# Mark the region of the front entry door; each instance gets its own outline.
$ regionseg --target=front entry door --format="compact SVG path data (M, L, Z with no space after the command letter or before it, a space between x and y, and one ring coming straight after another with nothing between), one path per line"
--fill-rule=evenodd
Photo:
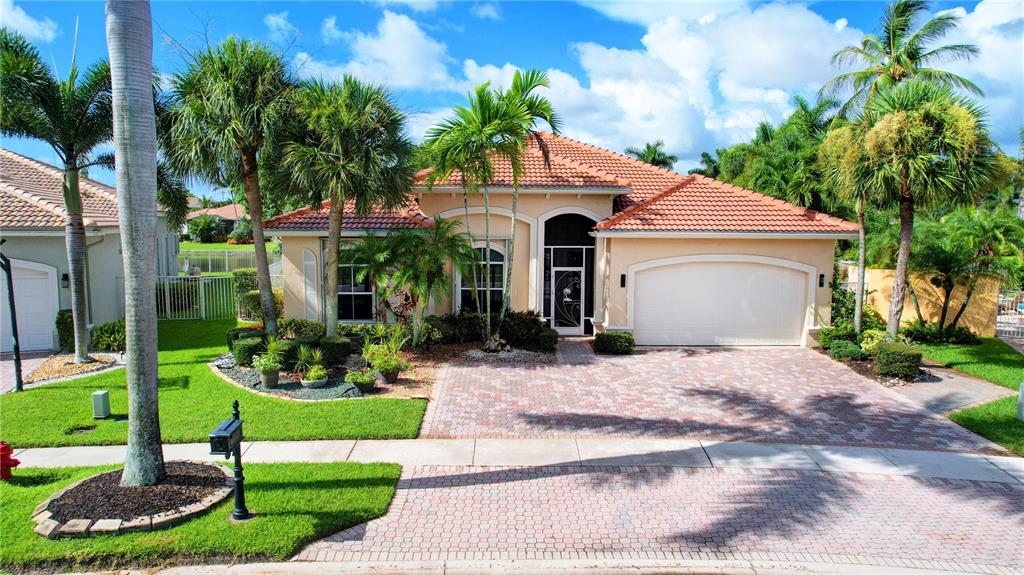
M573 268L552 268L552 287L551 300L553 304L553 327L561 335L584 335L583 295L585 291L584 269L580 267Z

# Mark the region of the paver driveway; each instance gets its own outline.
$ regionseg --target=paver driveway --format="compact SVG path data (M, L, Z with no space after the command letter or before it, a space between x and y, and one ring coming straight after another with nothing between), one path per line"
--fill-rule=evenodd
M680 348L647 352L627 357L592 356L577 342L562 343L562 363L547 365L466 363L451 365L434 390L421 437L450 438L631 436L676 437L957 450L979 450L992 445L944 418L932 414L816 351L797 347L755 348Z

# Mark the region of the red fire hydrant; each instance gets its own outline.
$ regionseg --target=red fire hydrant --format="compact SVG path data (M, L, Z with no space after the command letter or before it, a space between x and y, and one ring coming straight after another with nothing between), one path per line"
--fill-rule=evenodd
M0 479L5 481L11 479L12 475L12 469L20 465L20 461L12 457L14 450L5 442L0 442Z

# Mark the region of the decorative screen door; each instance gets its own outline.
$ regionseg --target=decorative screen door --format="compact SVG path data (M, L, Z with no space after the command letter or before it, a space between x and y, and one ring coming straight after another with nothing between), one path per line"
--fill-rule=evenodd
M553 327L560 335L584 335L584 316L583 295L585 291L584 269L582 267L560 268L552 268L552 291L551 295Z

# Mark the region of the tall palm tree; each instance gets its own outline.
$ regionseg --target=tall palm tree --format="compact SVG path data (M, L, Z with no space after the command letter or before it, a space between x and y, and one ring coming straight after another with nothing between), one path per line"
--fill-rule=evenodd
M390 276L394 267L395 256L392 251L393 246L388 237L374 234L368 234L361 237L358 241L348 242L342 245L339 255L341 261L353 263L359 266L354 278L357 283L369 280L373 293L377 295L375 314L377 320L383 322L389 319L389 314L393 311L390 302Z
M155 290L157 203L157 140L152 81L152 29L149 3L132 0L108 0L106 4L106 28L109 53L119 215L125 284L126 371L128 398L128 445L121 483L127 486L155 485L165 478L158 404L158 376Z
M930 67L940 62L972 59L980 51L973 44L950 44L932 47L932 43L942 38L958 25L960 17L950 12L935 16L915 28L915 24L930 11L926 0L897 0L888 4L880 24L880 35L870 34L862 39L860 46L847 46L833 54L832 61L835 66L857 65L858 69L840 74L826 83L820 93L832 96L851 94L840 110L840 115L845 115L863 106L868 99L883 89L911 77L918 77L938 85L961 89L979 95L983 92L969 80L951 72Z
M915 207L939 204L951 205L972 203L978 200L993 172L994 154L988 132L984 124L985 114L973 101L956 94L948 87L935 85L922 79L913 79L881 91L868 101L861 124L862 137L849 138L849 150L843 163L847 185L874 190L881 202L898 205L900 235L887 329L891 335L897 334L906 296Z
M330 84L315 80L306 82L295 95L294 115L300 124L301 138L284 145L284 163L299 188L307 190L315 205L320 206L325 189L329 200L329 226L324 267L326 328L329 337L337 334L337 312L338 260L345 203L350 200L357 214L366 214L375 209L393 209L407 204L412 172L411 163L414 147L405 134L405 115L400 111L384 88L364 83L352 76L346 75L340 84Z
M520 122L518 126L510 121L509 126L519 131L515 136L521 140L525 149L528 139L533 139L541 151L546 164L549 160L547 145L536 129L538 121L543 120L556 135L560 130L560 120L551 103L547 98L534 93L538 88L550 88L549 75L539 70L534 69L524 72L516 70L510 88L499 93L500 98L509 99L509 110L520 109ZM512 211L509 247L506 259L503 298L499 321L503 321L510 306L510 291L507 286L511 284L515 247L517 220L520 173L514 168L513 177ZM510 163L514 166L520 165L509 158Z
M64 173L63 198L66 213L65 233L75 339L74 351L77 363L88 362L89 334L87 325L85 236L82 199L79 186L80 171L98 163L96 150L110 141L112 134L110 71L107 61L98 62L83 72L79 69L74 53L66 79L58 79L50 68L44 64L37 50L20 35L5 28L0 28L0 118L0 134L11 137L21 137L41 140L52 148L63 163Z
M641 148L631 146L625 149L625 154L643 162L669 170L673 169L674 164L678 161L678 156L667 153L664 149L665 143L660 139L654 142L648 142Z
M173 145L170 156L178 170L220 187L241 180L252 225L258 283L263 319L268 332L276 334L276 313L269 270L263 224L263 201L260 183L259 158L266 140L279 128L281 119L287 115L294 85L282 56L261 43L230 37L218 46L210 47L192 56L185 69L174 76L170 99L172 109L170 139Z
M700 167L689 169L688 174L699 174L711 178L718 178L721 172L720 159L723 150L719 148L714 156L707 152L702 152L700 156Z

